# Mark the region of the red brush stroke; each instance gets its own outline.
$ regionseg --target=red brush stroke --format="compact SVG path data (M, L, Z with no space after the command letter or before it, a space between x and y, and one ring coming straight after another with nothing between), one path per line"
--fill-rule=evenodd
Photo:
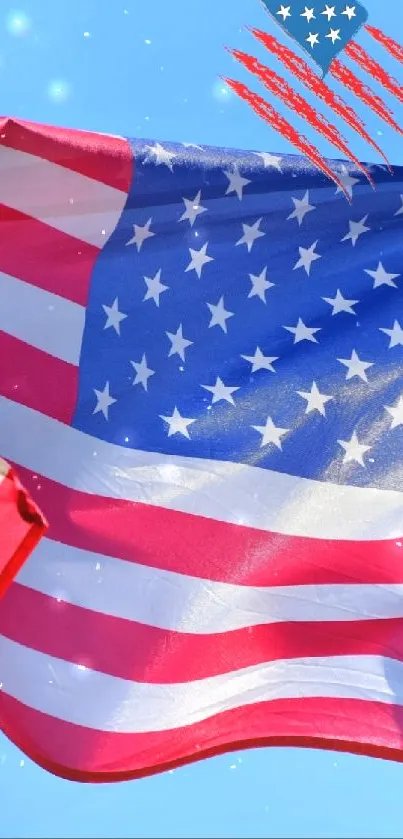
M224 78L224 82L241 98L249 104L257 114L274 128L279 133L290 142L341 189L350 203L350 199L347 191L337 176L330 168L319 152L304 136L299 134L296 129L267 102L257 94L253 92L245 85L235 80Z
M374 185L370 175L365 167L351 151L346 141L335 127L323 115L319 113L281 77L272 70L261 64L256 58L238 50L230 50L231 54L254 75L260 79L268 90L283 101L287 106L293 109L315 129L347 157L351 159L364 174L373 187Z
M329 71L331 75L353 93L365 104L369 107L382 119L391 127L395 129L399 134L403 135L403 131L400 126L396 123L392 112L386 105L381 98L376 95L372 89L357 78L353 72L338 60L336 58L332 63Z
M403 91L399 82L387 73L378 62L374 59L359 45L352 40L345 48L346 54L361 67L364 71L368 72L371 76L387 90L398 99L398 101L403 103Z
M403 64L403 46L401 45L393 39L385 35L381 30L369 25L365 25L365 30L393 56L396 59Z
M389 168L391 168L388 160L382 150L367 131L364 123L344 100L330 89L310 68L306 62L272 36L258 29L250 28L251 33L272 53L280 60L285 67L315 95L319 98L340 117L382 156ZM395 127L403 134L397 126Z

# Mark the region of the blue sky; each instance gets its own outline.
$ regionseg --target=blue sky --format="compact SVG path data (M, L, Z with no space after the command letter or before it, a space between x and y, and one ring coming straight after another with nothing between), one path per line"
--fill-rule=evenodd
M247 73L223 50L226 45L253 52L264 60L264 54L244 27L246 23L275 31L259 0L73 0L22 0L22 6L0 5L0 81L2 113L36 121L162 140L179 140L284 153L292 148L229 93L219 78L220 73L247 81ZM257 750L225 756L150 779L117 785L81 786L54 778L33 764L0 735L0 836L49 837L251 837L402 837L403 819L400 795L403 778L403 766L349 755L289 749ZM403 41L403 0L364 0L372 23ZM358 108L373 136L394 163L403 163L403 141L375 116ZM351 146L362 160L376 160L364 143L345 131ZM398 77L403 78L403 70L374 47L372 51ZM301 126L326 156L334 156L334 150ZM403 123L403 106L395 106L396 119Z

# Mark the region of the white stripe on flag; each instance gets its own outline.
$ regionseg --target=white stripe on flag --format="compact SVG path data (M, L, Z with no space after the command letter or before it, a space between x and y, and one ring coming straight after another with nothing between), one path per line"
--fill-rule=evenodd
M57 358L77 366L79 362L85 319L85 308L62 297L0 272L0 330L24 342ZM55 387L55 383L49 385Z
M313 622L340 621L357 621L403 617L403 584L384 585L368 584L335 584L258 587L237 585L207 580L112 558L44 539L17 576L18 583L47 595L89 610L167 630L195 634L222 633L243 628L280 622L308 621Z
M374 540L398 538L402 536L403 508L403 492L332 484L289 475L243 464L133 450L100 440L4 397L0 397L0 437L3 453L6 458L69 487L100 496L124 499L288 535L340 540Z
M65 721L101 731L131 733L169 730L193 724L229 710L263 701L312 697L372 701L387 704L403 705L403 663L387 658L369 655L320 657L279 660L252 666L238 671L185 683L165 684L138 683L92 670L83 671L76 665L23 646L2 636L0 642L2 691L30 707Z
M0 145L0 202L16 210L28 215L80 240L98 247L103 246L115 228L118 220L127 200L127 193L41 158Z

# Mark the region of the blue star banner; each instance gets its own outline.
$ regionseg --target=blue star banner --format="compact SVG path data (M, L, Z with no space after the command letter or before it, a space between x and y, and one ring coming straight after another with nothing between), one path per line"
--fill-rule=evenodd
M360 2L350 3L326 4L312 0L308 5L302 0L292 0L292 2L282 4L277 0L262 0L265 7L274 20L306 51L320 68L325 76L333 60L347 45L368 19L368 13Z

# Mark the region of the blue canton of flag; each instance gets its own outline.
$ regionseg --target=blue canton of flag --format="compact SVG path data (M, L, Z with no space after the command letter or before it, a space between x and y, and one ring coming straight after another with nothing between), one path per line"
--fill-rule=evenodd
M358 170L339 162L333 165L352 202L301 158L136 141L133 146L136 163L134 182L118 227L102 251L93 274L81 356L79 397L74 423L82 432L134 449L248 464L311 479L401 490L403 485L403 263L401 246L403 175L397 168L393 180L383 166L371 167L376 193Z
M278 0L262 0L265 7L274 19L311 57L320 68L326 74L334 58L346 47L349 42L368 19L368 13L361 3L357 2L329 4L319 3L312 0L308 5L302 0L292 0L292 2L279 3Z

